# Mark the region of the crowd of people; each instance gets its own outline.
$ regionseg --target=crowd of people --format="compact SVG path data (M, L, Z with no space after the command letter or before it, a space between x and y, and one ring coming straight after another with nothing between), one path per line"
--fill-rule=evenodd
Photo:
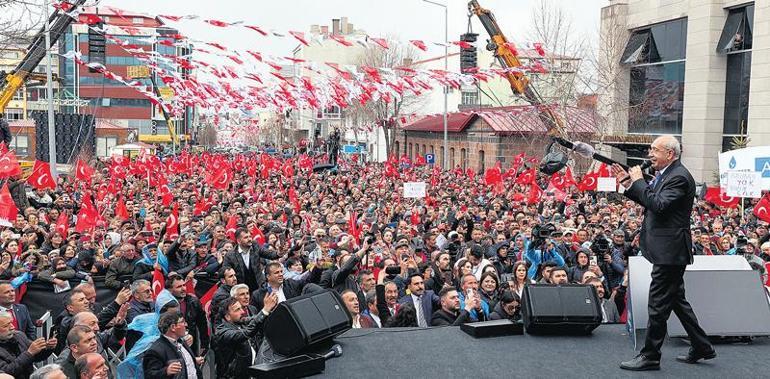
M60 175L55 189L39 189L14 178L5 179L19 215L0 234L0 371L16 378L44 378L171 377L202 378L201 367L206 358L215 366L217 378L241 377L269 343L263 339L263 324L279 303L311 292L329 289L338 292L357 328L429 327L499 319L520 320L522 291L531 283L593 285L602 301L602 319L606 323L624 322L627 312L628 258L639 254L640 207L616 194L579 190L573 185L560 194L545 191L535 199L527 193L533 184L545 189L550 178L541 175L523 183L519 179L529 163L522 163L496 185L489 185L483 172L459 169L443 171L409 162L365 163L341 157L338 169L314 171L312 158L303 155L284 159L256 153L234 155L186 152L163 159L147 155L134 160L116 158L77 164L90 174ZM692 218L693 253L706 255L741 254L760 272L770 257L768 224L737 208L722 209L698 199ZM33 280L47 282L62 295L63 310L49 335L38 335L28 309L15 298L20 285ZM190 291L189 283L203 275L217 281L213 296L204 303ZM403 198L402 183L409 181L430 182L424 199ZM115 373L110 368L108 350L124 346L128 354ZM114 299L96 299L102 277L104 286L118 293ZM57 361L35 371L33 364L54 355ZM163 276L162 288L156 288L158 272Z

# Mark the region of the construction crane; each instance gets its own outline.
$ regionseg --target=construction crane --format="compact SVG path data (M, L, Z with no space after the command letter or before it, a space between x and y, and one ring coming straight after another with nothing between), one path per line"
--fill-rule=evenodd
M15 69L9 73L0 72L0 115L4 114L5 109L15 94L30 80L46 82L46 75L32 72L46 55L50 47L46 45L46 40L45 35L46 31L44 26L34 37L28 48L25 57L20 61ZM61 9L56 9L47 21L50 26L50 38L51 44L55 43L66 31L74 19ZM74 0L68 10L79 9L87 0Z
M469 17L476 15L491 38L487 42L486 49L492 52L505 72L505 76L515 94L520 95L529 103L537 107L540 120L546 125L549 135L566 137L561 120L550 107L540 106L544 103L542 97L530 83L523 71L516 69L522 67L521 62L513 51L513 47L509 42L501 30L493 14L490 10L481 7L477 0L472 0L468 3Z

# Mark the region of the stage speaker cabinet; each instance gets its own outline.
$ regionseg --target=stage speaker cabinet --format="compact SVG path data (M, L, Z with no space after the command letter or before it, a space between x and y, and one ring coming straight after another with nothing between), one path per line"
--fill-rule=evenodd
M290 356L302 351L311 346L327 341L352 328L352 319L339 294L331 290L327 290L290 299L279 304L266 320L264 326L265 336L274 351L284 356Z
M588 335L602 323L601 305L596 290L591 285L548 285L534 284L524 287L522 302L522 315L526 332L535 335Z
M494 337L512 335L523 335L523 325L519 322L514 322L508 319L502 319L499 320L461 324L460 329L467 334L475 338L479 338Z

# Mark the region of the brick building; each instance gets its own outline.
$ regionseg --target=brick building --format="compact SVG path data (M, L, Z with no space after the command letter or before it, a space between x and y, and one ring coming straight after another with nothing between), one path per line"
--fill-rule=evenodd
M13 137L10 144L10 149L15 149L15 153L18 159L23 160L34 160L36 155L36 126L34 120L28 119L26 120L19 120L10 122L9 125ZM110 155L110 151L112 147L126 143L131 129L114 124L107 120L102 119L98 119L95 126L96 144L94 151L97 157L105 157Z
M465 169L470 168L480 171L493 166L499 160L506 168L515 155L524 152L528 155L542 157L546 146L550 141L546 134L546 127L539 118L536 110L530 106L512 106L497 108L484 108L474 111L449 113L447 122L449 151L448 156L449 166L453 168L459 166ZM426 117L405 126L397 136L393 149L400 156L405 154L412 159L430 153L435 154L436 164L443 166L443 114ZM563 121L570 136L573 140L590 141L598 129L596 114L592 110L568 107L557 112Z

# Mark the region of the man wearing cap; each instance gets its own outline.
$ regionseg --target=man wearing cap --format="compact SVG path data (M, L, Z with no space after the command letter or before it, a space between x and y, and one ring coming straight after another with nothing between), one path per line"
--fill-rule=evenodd
M180 233L179 237L175 240L169 248L166 254L169 262L169 271L175 272L183 276L185 276L193 270L194 266L193 262L194 250L196 239L195 234L189 233L183 235Z

